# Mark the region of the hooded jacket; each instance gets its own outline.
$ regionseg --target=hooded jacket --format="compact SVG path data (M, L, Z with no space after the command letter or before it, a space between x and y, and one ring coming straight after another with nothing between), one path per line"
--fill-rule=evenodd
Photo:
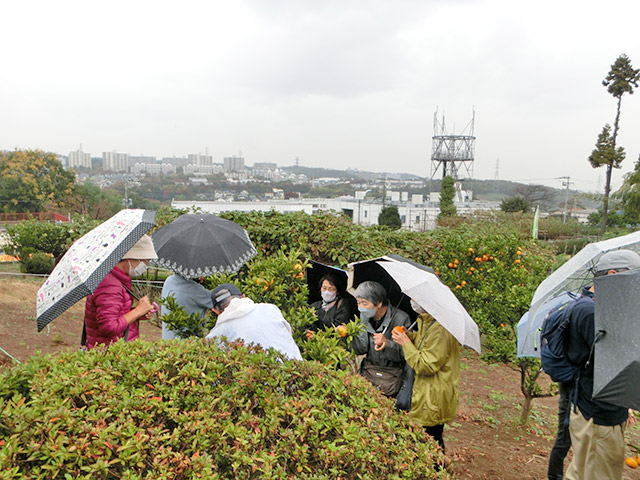
M299 349L292 336L292 329L277 306L265 303L256 304L249 298L233 298L223 312L219 315L215 326L206 337L209 340L220 337L224 337L231 341L241 339L246 344L257 344L266 349L273 348L293 360L302 360Z
M87 340L87 349L91 349L97 344L109 344L123 337L128 326L127 342L139 338L139 324L137 320L128 325L124 317L132 308L133 302L131 295L127 292L126 288L131 289L132 282L130 276L115 266L107 275L92 294L87 297L85 308L85 324Z
M451 334L428 314L421 314L418 318L418 332L407 332L412 342L408 342L402 347L406 363L414 369L415 375L412 397L411 409L409 415L416 424L423 426L433 426L443 424L452 420L455 416L458 404L458 389L460 373L459 358L459 343ZM433 320L433 325L429 326Z

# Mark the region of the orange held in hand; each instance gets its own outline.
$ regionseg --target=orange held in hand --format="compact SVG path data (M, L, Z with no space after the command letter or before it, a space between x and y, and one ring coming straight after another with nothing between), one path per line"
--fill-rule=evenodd
M406 331L405 327L403 326L395 326L392 331L397 334L405 333Z
M344 325L340 325L335 328L335 329L338 333L340 337L346 337L347 335L347 327Z

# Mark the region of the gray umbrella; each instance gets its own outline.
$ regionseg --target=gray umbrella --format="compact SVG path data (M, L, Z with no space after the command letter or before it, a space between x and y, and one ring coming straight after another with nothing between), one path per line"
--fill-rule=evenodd
M640 268L595 278L595 330L596 338L601 337L595 344L594 359L594 379L593 398L625 407L640 410L640 347L640 319L638 315L640 311Z
M257 253L246 231L239 225L231 221L223 219L212 214L185 214L156 231L152 236L158 259L155 263L171 270L185 278L194 278L224 273L235 273L250 259Z

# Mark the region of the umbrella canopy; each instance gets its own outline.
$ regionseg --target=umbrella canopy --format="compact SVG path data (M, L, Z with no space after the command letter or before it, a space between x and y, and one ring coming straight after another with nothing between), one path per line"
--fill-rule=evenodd
M159 229L152 235L158 258L155 263L171 270L185 278L194 278L224 273L235 273L250 259L257 253L246 231L239 225L231 221L223 219L212 214L185 214Z
M556 307L566 304L578 298L578 295L570 292L565 292L548 301L539 308L533 317L527 312L522 316L517 326L517 357L535 357L540 358L540 333L543 322L549 312Z
M60 260L49 277L40 288L37 295L37 328L40 332L47 324L71 306L94 291L104 278L143 235L155 225L155 211L139 209L127 209L121 211L84 235L75 242Z
M386 261L396 263L404 263L397 259L394 259L389 256L384 256L378 258L359 262L355 262L347 265L348 279L348 291L353 295L358 285L365 281L375 281L381 284L385 288L391 305L402 310L408 314L412 320L416 319L417 315L411 307L410 300L402 291L400 286L396 280L379 264Z
M637 312L640 311L640 268L600 277L595 279L595 330L597 339L600 331L605 333L595 342L594 361L594 379L593 398L625 407L640 410L640 350L640 331Z
M593 279L592 270L601 256L606 252L619 249L628 249L640 253L640 230L627 235L589 244L581 250L542 282L535 291L531 304L530 312L534 314L545 303L563 292L580 292L581 288L591 283Z
M380 266L390 274L398 284L403 292L421 306L432 316L463 345L470 347L479 353L481 352L480 338L478 326L473 320L453 293L437 276L408 263L398 262L380 261Z
M335 277L338 284L336 286L339 291L347 292L348 275L346 271L337 267L331 266L312 260L310 262L310 266L306 271L306 278L309 291L309 304L322 299L319 286L320 279L325 275L330 274Z

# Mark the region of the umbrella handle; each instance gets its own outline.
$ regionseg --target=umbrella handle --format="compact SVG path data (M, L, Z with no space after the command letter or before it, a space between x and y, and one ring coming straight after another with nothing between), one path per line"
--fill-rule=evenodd
M159 307L157 303L155 302L153 302L152 305L153 308L152 309L150 312L151 313L155 313L159 311Z

